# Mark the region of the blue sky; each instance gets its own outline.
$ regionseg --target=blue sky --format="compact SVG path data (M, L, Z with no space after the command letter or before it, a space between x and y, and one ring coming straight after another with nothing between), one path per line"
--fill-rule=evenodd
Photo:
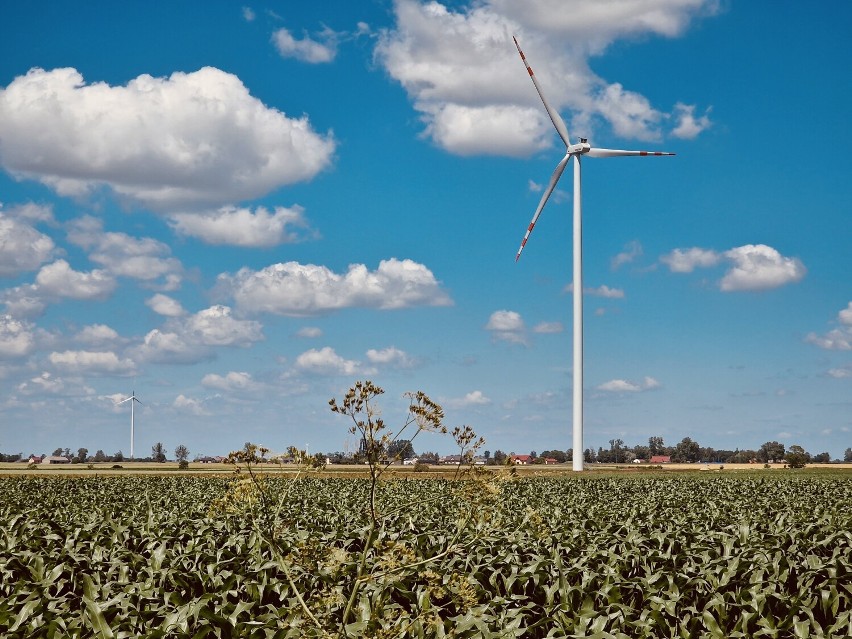
M355 447L343 421L326 407L358 378L384 386L383 417L393 425L405 414L404 391L422 390L445 407L447 425L469 424L487 439L486 449L521 452L571 447L571 179L567 171L516 265L514 254L562 150L510 37L516 33L541 84L572 132L601 147L670 150L676 158L590 159L583 164L585 303L585 445L604 446L615 437L633 445L661 435L671 445L687 435L714 448L757 447L770 439L839 457L852 443L852 188L848 179L852 88L849 82L851 4L635 0L631 2L484 1L448 4L376 0L356 3L5 3L0 16L0 451L31 453L63 447L129 451L129 410L116 404L134 389L144 404L137 410L136 454L161 441L169 452L182 443L194 454L222 454L252 440L279 451L291 444L330 451ZM427 437L415 448L452 452L449 442Z

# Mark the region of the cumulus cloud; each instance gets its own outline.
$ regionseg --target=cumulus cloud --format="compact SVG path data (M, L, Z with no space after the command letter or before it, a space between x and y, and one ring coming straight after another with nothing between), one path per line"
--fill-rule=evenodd
M703 268L715 266L721 261L723 256L712 250L696 247L686 249L675 249L660 258L660 261L668 266L671 272L684 273L692 272L697 267Z
M126 376L133 375L136 371L136 366L131 359L121 358L112 351L91 351L85 350L73 351L69 350L62 352L52 352L49 356L49 360L53 366L64 372L91 375L115 375Z
M410 368L415 364L414 360L405 352L394 347L388 347L383 349L369 349L366 354L368 359L371 363L398 368Z
M769 289L800 281L806 273L806 269L800 260L796 258L783 257L775 248L762 245L746 245L729 250L724 255L735 264L725 275L720 282L721 291L748 291Z
M301 39L297 39L285 27L275 31L272 36L272 41L281 56L287 58L294 58L303 62L315 64L332 62L336 56L337 50L337 34L328 28L319 34L319 39L313 39L306 35Z
M311 349L299 355L294 364L299 371L312 374L333 376L337 375L348 376L360 373L365 374L372 374L374 369L362 370L360 362L353 360L347 360L337 354L333 348L325 347L321 349Z
M826 350L841 350L845 351L852 350L852 301L838 313L837 320L839 327L831 330L823 335L819 335L813 332L808 334L804 340Z
M0 357L7 359L22 357L28 355L35 348L35 336L33 330L33 326L27 322L18 320L9 315L0 316Z
M175 278L179 283L183 269L179 260L170 256L171 252L169 246L153 238L135 238L124 233L112 232L103 232L102 221L90 216L85 216L74 221L69 228L68 238L72 243L89 251L89 259L102 266L112 275L123 276L145 281L150 281L159 278Z
M289 316L311 316L354 307L386 310L420 306L445 306L453 303L428 268L413 261L393 258L381 261L377 270L371 272L362 264L351 265L345 274L338 274L323 266L291 262L274 264L259 271L243 268L235 274L221 274L218 279L218 290L232 297L240 311L254 313L264 312Z
M624 246L624 250L613 257L610 263L612 270L616 270L622 266L631 263L643 255L643 249L640 242L634 240Z
M256 16L255 12L252 8L247 6L242 6L242 13L243 19L247 22L252 22L255 20Z
M35 67L0 91L0 165L15 176L38 180L63 195L81 196L104 184L118 195L153 209L173 210L198 205L219 205L259 197L283 185L310 179L330 164L336 145L331 135L320 135L312 129L307 117L292 118L252 97L238 77L215 68L207 67L191 73L176 72L166 79L143 74L123 86L111 86L103 82L87 84L75 68L44 70Z
M249 347L254 343L263 340L262 325L256 321L233 318L231 307L215 305L191 315L177 314L171 316L162 329L155 329L146 334L143 342L134 348L132 352L141 361L161 363L191 364L213 357L211 347ZM163 296L154 303L155 307L177 313L178 308L171 304L172 300Z
M186 312L178 301L171 297L158 293L145 301L145 304L156 313L168 317L180 317L186 314Z
M12 277L24 272L32 271L51 258L55 250L54 242L50 237L42 233L32 226L25 213L19 216L14 214L14 209L5 211L0 207L0 277Z
M203 377L201 384L206 387L230 394L234 393L239 394L244 394L262 391L264 388L263 384L256 382L249 373L232 371L223 376L216 374L208 374Z
M229 307L221 305L214 305L187 318L184 324L186 330L196 337L202 344L213 346L248 346L252 343L263 340L262 326L258 321L236 319L232 316L232 312Z
M766 290L801 281L807 271L800 259L782 256L775 248L762 244L748 244L720 253L713 250L696 247L685 249L676 249L661 257L660 261L668 266L671 272L688 273L697 268L708 268L726 261L731 265L718 283L721 291L725 292Z
M192 415L201 416L205 416L211 414L205 407L202 401L179 394L172 403L172 407L179 412L187 413Z
M696 118L694 114L695 110L695 105L686 105L682 103L676 103L674 115L677 122L677 126L672 132L673 136L683 139L692 139L711 126L709 115L709 109L702 115Z
M262 248L300 241L309 230L301 207L295 206L291 208L277 207L271 212L266 207L258 207L253 211L249 208L241 208L226 206L212 212L202 213L181 213L170 215L171 225L180 235L195 237L208 244L217 245L229 245L253 248Z
M36 277L34 292L39 295L55 298L68 298L82 300L104 300L116 289L116 281L110 274L103 270L98 269L87 272L74 271L66 260L60 259L41 268Z
M108 345L114 343L120 339L119 335L115 330L108 326L103 324L95 324L86 326L75 335L75 340L84 344L96 346Z
M616 393L634 393L647 391L656 389L662 386L655 378L646 376L639 382L635 382L622 379L614 379L597 386L597 390Z
M45 394L63 396L73 395L77 397L91 396L95 394L95 390L84 383L80 377L58 377L45 370L39 375L28 380L21 382L17 387L17 391L24 395L40 395Z
M442 404L449 408L456 409L468 408L478 406L482 406L491 404L491 400L478 390L474 390L459 398L452 398L443 400Z
M499 310L492 313L485 327L492 335L492 339L502 341L526 345L527 342L525 324L520 314L514 311L504 310Z
M525 74L510 36L517 34L553 106L560 111L569 110L574 114L569 128L591 136L595 121L605 121L618 135L646 140L659 138L670 121L674 121L679 136L687 137L710 125L707 115L695 119L694 106L678 103L671 114L659 111L643 95L602 79L589 68L589 57L603 52L615 39L649 34L673 37L680 35L694 18L715 11L717 0L652 0L628 3L581 2L582 7L568 12L553 0L532 0L521 4L504 0L485 0L454 10L438 2L399 0L395 3L396 28L382 32L375 51L376 60L405 88L426 125L423 133L444 149L462 155L478 154L525 155L550 146L554 137L553 128Z

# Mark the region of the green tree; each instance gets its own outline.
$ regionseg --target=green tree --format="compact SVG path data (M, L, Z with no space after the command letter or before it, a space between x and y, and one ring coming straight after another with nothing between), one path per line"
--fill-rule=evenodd
M650 437L648 441L648 445L649 451L651 456L664 454L665 446L664 441L662 437Z
M79 448L76 456L72 459L72 463L83 463L86 461L88 454L88 449L82 447Z
M52 456L62 456L63 454L63 450L62 448L58 448L53 451Z
M187 447L183 444L179 444L175 449L174 453L175 455L175 459L179 462L183 462L187 461L189 455L189 451Z
M784 459L786 451L784 445L776 441L771 441L763 444L757 452L757 459L762 462L769 462L770 460L779 461Z
M102 449L98 449L95 454L93 460L93 461L98 462L103 462L107 461L107 457Z
M166 452L167 452L162 443L158 442L152 447L152 456L153 460L157 462L162 463L166 461Z
M683 462L695 462L700 461L700 447L698 442L694 441L689 437L685 437L675 448L675 452L672 461Z
M610 448L610 453L611 461L618 463L625 461L623 452L624 442L622 439L618 438L609 440Z
M118 450L112 457L112 461L115 462L123 462L124 460L124 456L121 450Z
M815 463L830 463L831 459L829 452L824 452L813 456L812 461Z
M809 459L809 456L805 450L799 445L792 445L786 453L785 459L788 465L792 468L804 468Z
M394 460L402 460L408 458L415 457L416 455L411 441L407 439L399 439L388 444L387 449L387 453L390 458Z

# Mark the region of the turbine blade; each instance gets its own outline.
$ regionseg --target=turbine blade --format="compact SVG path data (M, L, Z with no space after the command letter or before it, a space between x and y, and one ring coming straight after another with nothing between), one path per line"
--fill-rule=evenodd
M557 111L551 107L544 95L531 67L527 61L523 52L520 47L516 37L512 36L521 57L528 71L530 77L549 115L552 122L566 147L567 148L571 147L570 138L566 125Z
M542 197L525 234L522 242L516 256L516 262L519 260L520 256L537 221L545 205L555 188L557 183L561 176L567 164L571 157L571 153L567 153L557 166L553 173L549 184Z
M592 147L585 155L592 157L604 158L609 157L634 156L672 156L676 155L675 153L655 151L645 151L623 150L596 148Z
M121 404L131 400L135 398L132 397L129 397L125 399L118 402L117 404Z

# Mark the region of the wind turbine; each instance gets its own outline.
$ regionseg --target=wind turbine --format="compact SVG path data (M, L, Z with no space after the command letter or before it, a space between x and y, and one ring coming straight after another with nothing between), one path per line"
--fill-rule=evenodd
M139 403L141 406L141 402L135 395L135 389L129 398L122 400L118 403L119 405L129 401L131 406L131 428L130 451L130 460L134 459L134 434L135 422L134 403Z
M517 262L542 211L569 161L574 158L573 229L573 433L573 471L583 471L583 352L582 217L581 183L581 156L602 158L628 156L671 156L675 153L605 149L592 147L585 138L579 138L578 144L571 144L566 125L558 113L547 101L537 80L518 43L517 38L513 36L516 47L549 116L566 148L565 156L558 164L532 218L516 256Z

